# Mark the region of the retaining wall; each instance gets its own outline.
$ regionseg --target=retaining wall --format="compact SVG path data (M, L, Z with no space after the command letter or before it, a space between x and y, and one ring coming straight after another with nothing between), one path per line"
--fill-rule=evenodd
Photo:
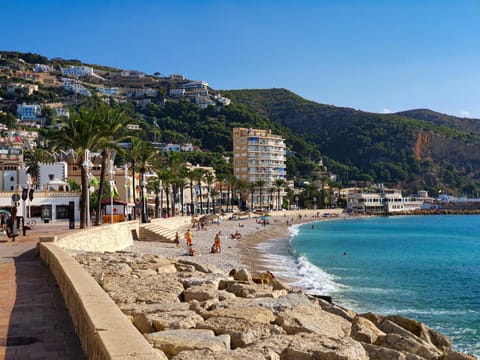
M94 279L83 268L75 259L64 251L61 247L78 250L93 251L114 251L124 249L133 243L132 230L138 231L138 221L101 226L52 237L41 237L38 246L38 252L41 259L49 268L55 278L63 297L84 352L88 359L146 359L166 359L151 346Z

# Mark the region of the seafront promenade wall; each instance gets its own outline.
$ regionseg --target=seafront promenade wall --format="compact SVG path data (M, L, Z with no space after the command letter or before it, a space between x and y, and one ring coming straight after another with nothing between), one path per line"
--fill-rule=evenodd
M55 278L63 297L86 357L90 359L163 359L143 337L100 286L83 268L79 263L62 248L90 251L114 251L124 249L133 243L132 229L138 232L139 225L137 221L131 221L76 231L64 235L48 237L42 237L38 246L38 251L41 259L49 268Z

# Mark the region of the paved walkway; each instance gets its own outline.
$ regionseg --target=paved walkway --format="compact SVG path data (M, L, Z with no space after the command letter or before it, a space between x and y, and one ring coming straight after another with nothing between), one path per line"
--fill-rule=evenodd
M14 243L4 235L0 235L0 359L20 359L24 360L37 359L85 359L82 349L60 292L53 277L48 268L42 264L39 257L35 255L35 248L40 236L73 231L69 229L67 221L58 221L47 224L39 223L25 236L19 236Z

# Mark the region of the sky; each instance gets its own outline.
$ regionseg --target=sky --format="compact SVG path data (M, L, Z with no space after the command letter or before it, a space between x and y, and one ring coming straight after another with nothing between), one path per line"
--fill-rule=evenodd
M456 116L480 118L480 0L329 0L135 0L95 0L0 0L0 50L32 52L52 58L77 59L89 63L143 71L149 75L159 71L162 75L181 74L192 80L206 80L214 90L285 88L307 99L322 103L380 113L395 112L411 109L426 108Z

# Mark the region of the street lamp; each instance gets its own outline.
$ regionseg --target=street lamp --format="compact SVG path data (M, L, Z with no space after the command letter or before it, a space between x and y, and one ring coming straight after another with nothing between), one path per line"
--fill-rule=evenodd
M298 204L299 199L297 195L295 198L296 202L296 206L297 210L299 209Z
M115 184L114 181L114 177L113 177L115 173L114 166L114 162L111 158L110 161L109 166L110 186L110 207L111 205L110 212L110 223L112 224L114 223L113 214L113 200Z
M142 190L141 194L142 196L142 223L146 223L147 222L146 211L146 204L145 197L147 181L146 180L146 176L144 172L142 175L142 184L141 182Z
M317 208L316 201L317 203L317 199L318 198L314 197L313 196L314 206L315 211Z
M128 168L128 164L125 164L124 167L124 176L125 196L125 207L124 212L125 218L127 221L128 217L128 212L129 192L129 187Z
M82 164L82 166L84 169L86 173L87 179L87 188L83 190L87 192L87 193L85 206L84 211L86 215L86 220L87 228L90 228L91 224L90 215L90 192L89 183L92 175L90 171L93 167L93 164L90 159L90 151L87 149L85 149L84 156L84 160Z
M160 217L163 218L163 185L162 180L159 180L160 199Z

